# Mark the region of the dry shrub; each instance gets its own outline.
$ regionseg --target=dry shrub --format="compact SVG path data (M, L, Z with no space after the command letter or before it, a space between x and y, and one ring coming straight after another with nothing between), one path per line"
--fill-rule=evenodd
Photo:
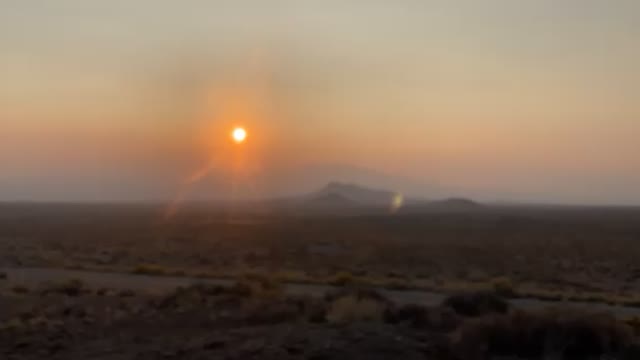
M491 280L491 285L494 292L500 296L505 297L514 297L516 294L516 289L511 279L507 277L498 277Z
M177 269L170 272L170 275L174 276L181 277L187 276L187 272L186 271L181 269Z
M146 275L165 275L169 272L166 269L161 266L153 264L139 264L133 269L133 273L137 274Z
M355 278L353 274L349 272L345 271L341 271L330 278L327 282L329 285L342 287L352 285L355 283Z
M82 280L76 279L71 279L67 281L50 283L44 287L41 291L41 295L54 294L59 294L73 297L82 295L89 292L85 284Z
M496 294L491 292L480 292L476 293L466 293L454 295L449 297L443 302L443 306L450 308L460 315L468 317L475 317L488 314L501 313L506 313L510 307L508 303L502 298Z
M452 344L452 350L460 359L481 360L499 357L513 357L531 359L599 359L604 356L620 356L633 347L633 335L629 327L610 316L548 310L542 313L528 313L519 311L500 315L492 315L466 321L458 331Z
M343 290L337 292L329 293L325 298L327 302L326 320L331 323L343 323L369 321L376 321L380 322L384 321L393 308L392 303L380 294L372 290Z
M242 310L244 320L253 325L258 324L275 324L295 321L306 316L306 309L311 305L306 303L312 300L304 298L289 298L285 299L267 298L254 298L246 302Z
M16 294L26 294L30 293L30 289L27 287L23 285L15 285L11 287L11 291Z
M117 296L123 298L134 297L136 296L136 292L134 290L130 289L122 289L124 290L120 290L117 294Z
M190 311L223 313L226 320L254 325L261 324L275 324L294 321L305 316L305 311L308 299L302 298L290 298L281 296L282 292L280 285L269 281L265 278L244 278L233 286L227 287L213 285L201 284L178 288L172 293L151 304L156 308L165 311L190 312Z
M282 297L284 293L284 287L280 281L274 277L265 274L257 273L248 273L244 275L232 286L231 291L241 296L256 297Z
M114 292L106 288L100 288L96 290L96 295L101 296L106 296Z
M0 331L13 331L13 332L17 331L24 330L25 326L26 326L24 322L20 319L16 317L0 322Z
M159 308L166 310L170 309L175 310L183 310L195 308L205 308L211 306L215 303L213 297L229 292L228 289L220 286L201 284L196 284L188 287L179 287L172 293L162 298L154 305Z
M240 316L256 322L277 322L277 320L270 320L285 317L278 314L291 312L288 306L279 307L278 302L284 303L285 301L282 285L267 277L245 276L233 285L228 287L206 284L196 284L186 287L180 287L170 294L154 302L155 307L163 310L186 311L198 309L229 309L242 310Z
M408 290L412 288L412 285L410 281L402 279L393 279L385 282L384 287L391 290L397 290L399 291L404 290Z
M384 319L385 305L372 299L359 299L354 296L341 298L330 304L327 313L327 321L331 323L345 323L367 321L375 321L379 322Z
M640 336L640 317L636 316L635 316L626 320L626 324L631 327L631 328L636 336Z
M389 320L394 323L403 323L415 328L435 331L440 332L449 332L454 330L460 325L461 319L452 309L443 307L436 307L432 308L419 305L406 305L395 310Z
M530 298L539 300L556 302L564 300L567 296L561 292L557 291L553 291L542 289L536 289L531 291L518 291L518 297L523 298Z

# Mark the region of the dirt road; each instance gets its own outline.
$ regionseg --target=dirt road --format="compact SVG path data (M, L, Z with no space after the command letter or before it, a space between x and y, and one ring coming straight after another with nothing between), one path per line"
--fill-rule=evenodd
M93 287L100 288L109 288L119 290L128 289L160 294L171 291L178 287L201 283L221 285L231 285L235 281L230 279L207 279L188 277L144 275L124 273L98 272L94 271L47 268L0 268L7 276L7 281L28 286L36 286L45 282L63 281L71 279L78 279ZM558 302L546 301L535 299L513 299L509 301L514 307L529 310L541 309L552 306L559 306L597 312L612 313L619 317L640 316L640 308L627 307L596 303L570 301ZM407 290L396 290L378 289L384 295L397 304L418 304L428 306L434 306L440 304L448 294L425 291ZM293 295L299 295L322 296L335 287L316 284L290 284L285 285L286 293Z

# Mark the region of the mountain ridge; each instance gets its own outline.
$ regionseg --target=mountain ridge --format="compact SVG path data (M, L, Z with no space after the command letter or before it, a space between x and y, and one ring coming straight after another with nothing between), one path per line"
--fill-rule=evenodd
M307 207L339 210L344 209L367 208L388 209L395 208L400 211L406 210L412 212L426 210L424 211L443 210L447 211L470 210L479 209L482 205L470 199L459 197L451 197L438 200L428 200L409 197L405 197L402 193L386 189L369 187L358 183L338 181L333 180L318 190L297 198L296 202L303 208Z

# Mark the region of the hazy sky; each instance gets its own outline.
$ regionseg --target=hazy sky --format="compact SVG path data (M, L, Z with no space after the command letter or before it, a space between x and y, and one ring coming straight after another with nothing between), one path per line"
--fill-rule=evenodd
M318 185L307 179L313 174L318 182L341 176L373 182L426 196L439 196L445 192L485 199L522 200L552 202L640 204L640 0L467 0L179 1L0 0L0 199L55 200L143 199L172 197L199 170L210 170L208 178L192 182L214 194L229 192L225 176L240 176L262 194L300 191ZM242 149L231 146L227 135L233 125L246 125L250 137ZM435 185L444 191L432 194Z

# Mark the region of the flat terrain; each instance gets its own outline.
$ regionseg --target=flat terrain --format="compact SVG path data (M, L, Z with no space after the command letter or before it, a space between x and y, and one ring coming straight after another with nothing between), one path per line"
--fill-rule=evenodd
M606 355L614 359L637 359L640 264L640 210L631 208L596 208L485 206L469 209L407 209L392 215L384 212L303 213L265 207L225 210L195 205L167 219L162 206L126 205L25 204L0 204L0 353L7 359L319 359L388 358L449 360L522 359L596 359Z
M155 275L59 269L49 268L0 268L0 272L5 274L4 288L9 289L20 287L31 289L36 289L44 284L64 283L70 281L78 281L84 284L90 284L95 288L117 291L129 291L140 292L151 295L161 295L169 293L177 288L201 285L228 286L234 285L237 280L225 278L195 278L187 276ZM617 304L609 304L596 302L564 300L560 302L553 300L526 298L503 299L515 309L531 311L543 310L550 307L560 307L589 312L594 312L610 314L622 320L640 318L640 307L634 307ZM407 289L395 290L372 286L355 286L373 289L394 303L400 305L438 306L447 298L448 294L421 290L411 290ZM326 294L346 287L332 285L308 283L302 284L281 282L282 292L287 295L320 298Z
M512 308L493 294L474 294L451 297L431 306L396 303L374 290L345 289L329 291L316 297L287 294L279 284L265 278L253 277L226 286L197 284L156 293L93 287L79 280L43 283L32 287L0 286L0 354L6 359L325 359L386 359L390 358L447 360L532 359L636 359L640 354L637 344L637 323L625 323L608 315L564 309L524 312Z
M398 287L415 286L431 289L453 289L480 286L499 280L521 292L584 297L634 298L640 289L640 209L627 208L513 207L486 206L468 211L450 211L402 212L395 214L329 216L325 215L292 215L265 208L252 212L214 210L201 206L184 210L171 219L164 219L162 206L122 205L64 205L0 204L0 266L81 268L216 276L241 274L253 271L272 274L299 281L326 281L340 274Z

